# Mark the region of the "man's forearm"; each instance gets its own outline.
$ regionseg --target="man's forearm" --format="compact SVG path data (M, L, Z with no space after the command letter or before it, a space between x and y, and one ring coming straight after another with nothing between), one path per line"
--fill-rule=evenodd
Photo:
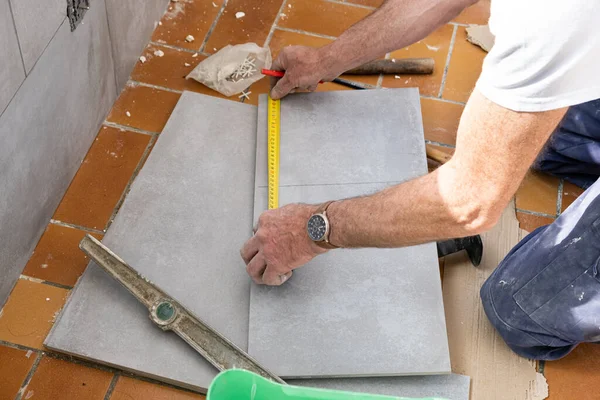
M452 159L432 173L387 189L374 195L334 202L328 207L327 214L331 223L330 243L343 247L398 247L457 237L469 236L487 230L493 226L516 191L526 172L545 142L564 114L565 109L534 113L521 113L508 110L491 102L475 90L465 109L459 127L456 151Z
M461 12L468 5L473 4L477 0L387 0L376 11L347 30L336 40L330 44L320 49L321 55L327 75L336 76L350 69L377 58L391 51L405 47L422 39L439 27L449 21Z

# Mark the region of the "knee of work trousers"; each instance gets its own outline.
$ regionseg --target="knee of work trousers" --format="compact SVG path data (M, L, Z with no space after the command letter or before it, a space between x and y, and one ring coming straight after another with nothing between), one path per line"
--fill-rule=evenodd
M549 360L559 358L565 355L581 342L600 342L600 182L596 182L552 224L538 229L522 240L505 258L481 288L481 293L484 309L491 322L506 342L515 352L528 358Z

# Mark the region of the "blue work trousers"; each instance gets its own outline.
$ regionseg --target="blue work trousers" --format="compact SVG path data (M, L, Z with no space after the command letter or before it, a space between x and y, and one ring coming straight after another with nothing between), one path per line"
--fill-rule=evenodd
M511 349L524 357L540 360L551 360L563 357L582 342L600 342L600 179L600 99L571 107L536 160L534 168L562 178L587 189L576 201L551 224L535 230L514 247L484 284L480 293L487 316Z

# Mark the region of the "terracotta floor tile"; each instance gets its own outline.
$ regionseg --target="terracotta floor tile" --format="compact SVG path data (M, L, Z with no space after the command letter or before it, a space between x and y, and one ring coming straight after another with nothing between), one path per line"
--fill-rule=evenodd
M518 218L520 228L525 230L531 232L539 227L551 224L554 220L553 218L549 218L520 212L517 212L517 220Z
M87 257L78 247L80 241L88 232L77 229L62 226L54 224L49 224L37 245L23 272L24 275L68 286L74 286L77 280L81 275L85 269L89 261ZM103 235L95 234L91 234L95 237L101 240Z
M40 362L29 384L24 391L23 399L34 399L89 400L103 400L107 391L113 376L110 372L44 356Z
M53 218L60 221L100 230L104 229L116 205L121 197L151 138L149 135L103 126L57 209Z
M117 384L114 389L111 400L145 400L149 399L156 400L180 400L205 399L205 396L185 391L179 390L173 388L135 379L129 377L121 376L118 380Z
M162 46L149 45L142 54L146 57L147 62L143 63L138 61L131 75L132 80L152 85L161 86L180 91L187 90L222 98L227 98L235 101L239 101L238 96L227 97L192 79L184 79L206 56L198 55L194 58L192 53L169 48ZM159 57L153 55L156 50L162 50L165 56Z
M20 279L16 284L5 305L0 316L0 340L34 348L42 349L43 342L51 327L55 317L64 304L69 291L61 288Z
M327 45L333 41L331 39L298 33L280 30L276 29L272 37L269 45L274 59L275 59L283 47L293 45L300 45L318 48Z
M292 6L285 10L286 17L279 20L278 26L332 36L338 36L351 26L371 13L372 11L365 8L319 0L291 0L287 3Z
M252 0L229 0L223 13L220 17L214 30L210 36L206 45L204 51L209 53L213 53L225 46L229 44L233 45L250 42L257 43L260 47L264 44L281 6L283 0L264 0L259 2ZM246 14L241 18L236 18L237 12L243 12Z
M107 120L111 122L152 132L161 132L179 99L180 94L132 84L127 84L114 104Z
M433 75L400 75L398 79L393 75L384 76L383 87L419 87L420 94L437 97L439 93L453 30L453 26L449 25L444 25L424 39L410 46L391 53L391 58L395 59L408 58L423 58L421 57L433 58L435 63Z
M6 347L0 345L0 400L14 400L22 384L37 356L37 354L17 349Z
M600 396L597 385L597 383L600 378L600 370L598 366L600 363L600 345L589 343L580 345L574 349L572 353L560 360L546 362L544 372L546 378L549 386L549 396L546 400L597 400Z
M480 75L483 61L487 53L479 47L467 42L466 37L466 31L464 27L458 27L454 46L447 74L445 86L442 97L451 100L466 102L474 88L476 82Z
M561 212L564 212L585 190L580 187L565 181L563 187L562 206Z
M179 1L170 3L168 9L161 20L161 24L156 27L151 40L193 50L198 50L202 45L210 27L222 6L223 0L181 0ZM194 40L191 42L185 41L188 35L194 36Z
M421 98L421 107L425 136L426 139L455 146L456 140L456 136L459 123L464 107L462 105L450 103L433 99Z
M457 17L453 21L458 23L471 24L478 24L483 25L487 24L490 16L490 0L479 0L478 2L471 6L467 8Z
M556 214L559 179L539 172L530 171L525 177L516 193L516 208L531 211L554 215Z

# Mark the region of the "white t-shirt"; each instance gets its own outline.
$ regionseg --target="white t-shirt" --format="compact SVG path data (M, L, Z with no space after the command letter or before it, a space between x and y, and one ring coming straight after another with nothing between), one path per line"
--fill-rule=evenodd
M482 72L476 86L482 94L490 100L508 109L528 112L545 111L582 103L600 98L600 0L492 0L489 27L495 38L494 46L484 61Z

